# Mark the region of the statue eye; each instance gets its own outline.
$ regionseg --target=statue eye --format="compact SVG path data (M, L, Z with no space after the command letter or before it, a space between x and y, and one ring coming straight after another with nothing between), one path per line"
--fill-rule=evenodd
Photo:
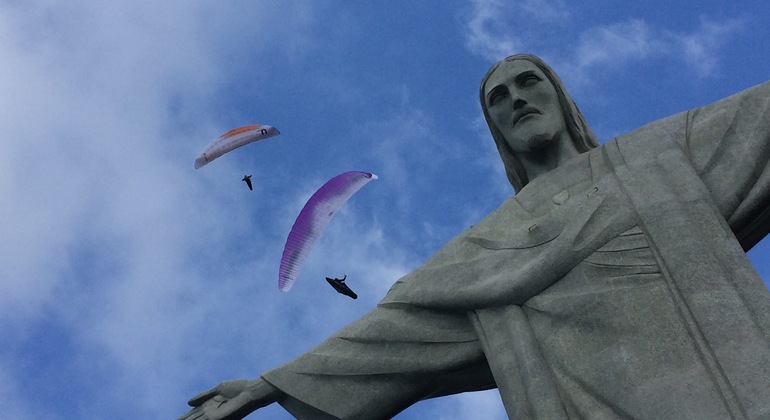
M505 92L499 90L494 92L489 96L489 103L490 105L494 105L501 100L505 98Z
M541 78L534 74L529 74L531 75L527 75L522 81L520 85L526 87L531 86L541 81Z

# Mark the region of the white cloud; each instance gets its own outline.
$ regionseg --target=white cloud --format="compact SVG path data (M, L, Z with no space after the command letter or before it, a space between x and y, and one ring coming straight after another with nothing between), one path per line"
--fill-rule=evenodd
M586 82L594 68L605 67L616 68L649 59L682 61L698 77L708 77L718 66L721 49L734 34L742 29L745 22L741 19L731 19L721 23L712 22L706 19L701 19L697 28L690 32L681 32L652 27L643 20L633 19L626 22L591 28L580 35L580 41L573 58L577 76Z
M232 68L220 58L237 49L239 54L257 54L281 35L288 52L308 46L301 26L312 23L311 2L284 2L282 6L296 9L296 21L269 19L277 13L261 5L235 9L201 2L154 3L77 1L70 2L36 1L0 7L0 44L4 57L0 72L0 97L3 101L0 167L0 226L6 240L0 242L0 327L16 335L9 342L25 345L24 328L52 316L64 322L81 357L93 359L92 372L77 372L74 382L109 377L101 385L128 401L127 413L167 417L178 414L189 395L182 395L180 378L190 378L188 341L200 335L212 313L236 306L239 295L226 287L234 287L230 241L249 220L248 208L232 205L234 191L211 188L212 173L233 171L226 163L192 178L192 159L202 145L190 141L189 132L220 132L207 99L230 77L242 75L243 68ZM4 396L11 389L24 389L26 374L3 369L14 361L5 357L0 360ZM114 414L105 399L77 401L78 408L107 416ZM250 28L253 36L233 42L233 32ZM230 330L207 332L214 341L225 341ZM27 418L20 405L5 409L16 410L12 418ZM213 291L230 302L208 301ZM40 408L52 418L55 406ZM249 238L259 242L260 232Z
M2 310L32 311L62 280L60 273L75 270L73 259L81 247L94 243L120 243L114 247L126 259L146 258L150 267L170 265L157 252L173 252L177 260L218 230L202 216L222 207L206 196L204 184L180 182L189 177L190 158L200 147L185 136L191 131L217 132L205 101L229 75L228 65L217 60L222 50L209 39L225 41L231 28L216 21L203 22L212 15L227 19L238 12L202 3L139 4L132 2L37 2L18 9L4 7L0 12L0 43L4 52L4 64L0 69L0 94L8 101L0 118L4 128L0 191L5 198L0 204L3 229L14 241L3 241L0 266ZM292 22L258 21L271 12L255 6L249 14L256 18L266 39L250 38L252 48L258 50L272 39L268 24L280 30ZM180 131L179 110L171 110L171 101L180 101L189 114L183 122L195 124ZM293 2L289 7L304 8L304 2ZM242 12L235 21L247 24Z
M733 18L720 21L705 18L701 18L697 27L691 31L684 31L653 25L642 19L637 18L606 24L585 27L570 24L572 14L564 3L529 0L506 7L498 0L469 0L472 10L465 29L466 45L470 53L495 62L514 53L533 52L544 58L556 68L569 69L568 77L572 83L588 84L592 73L597 68L606 67L615 69L645 60L681 60L698 78L707 76L717 69L721 51L732 35L746 27L746 20Z
M11 375L5 371L4 366L0 365L0 400L4 401L3 408L3 417L10 419L22 419L33 418L31 409L26 406L26 400L22 397L25 391L13 386L14 381Z
M693 33L672 34L673 38L682 52L685 63L695 71L698 76L705 77L711 74L717 69L719 62L718 55L720 51L733 35L743 30L746 24L745 19L737 18L721 22L715 22L705 18L701 18L699 27Z
M571 15L565 3L560 0L526 0L519 2L504 2L500 0L470 0L471 15L466 21L466 46L473 53L488 60L497 61L514 53L526 52L534 46L534 41L546 30L553 30L554 26L560 26L568 23Z
M471 0L473 9L467 22L466 44L468 49L479 56L496 61L522 49L524 43L511 29L501 17L503 10L503 2L499 0Z
M516 10L520 7L526 13L537 21L551 23L565 21L571 17L571 14L565 2L561 0L523 0L520 5L518 2L511 6Z
M657 39L653 32L645 22L636 19L626 22L592 28L582 33L575 54L578 69L582 69L597 66L603 66L644 59L652 54L659 53L665 49L663 43Z

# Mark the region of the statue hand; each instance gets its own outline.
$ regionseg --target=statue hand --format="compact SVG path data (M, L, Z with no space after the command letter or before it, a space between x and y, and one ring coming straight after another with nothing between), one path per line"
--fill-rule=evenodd
M203 392L189 400L188 404L194 408L177 420L234 420L241 419L256 410L277 401L280 396L281 392L260 378L252 381L244 380L235 380L225 381L213 388Z

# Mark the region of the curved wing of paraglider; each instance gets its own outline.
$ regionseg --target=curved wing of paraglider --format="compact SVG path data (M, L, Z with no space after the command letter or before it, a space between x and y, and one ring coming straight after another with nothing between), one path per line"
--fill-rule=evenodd
M199 169L217 158L237 148L253 142L276 136L281 133L276 128L266 125L255 124L239 127L231 130L225 133L210 143L200 154L195 161L195 168Z
M367 183L379 177L371 173L358 171L351 171L340 174L328 181L313 194L300 212L288 236L284 249L279 272L279 289L284 292L288 292L292 286L312 248L324 229L338 209L355 193Z

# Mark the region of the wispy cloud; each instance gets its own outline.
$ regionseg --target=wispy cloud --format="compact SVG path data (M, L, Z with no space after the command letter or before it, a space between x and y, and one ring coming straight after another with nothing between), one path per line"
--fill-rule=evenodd
M189 132L221 132L208 99L230 77L242 75L221 58L234 48L230 32L260 24L248 41L251 55L268 48L275 33L286 34L286 48L305 43L302 31L294 30L298 43L290 43L285 27L301 28L311 17L299 13L297 21L270 21L271 8L250 6L248 17L234 9L197 2L154 4L32 1L19 8L7 4L0 8L0 46L4 52L0 90L4 103L0 123L4 128L0 158L0 229L9 240L0 241L0 329L16 335L5 343L35 349L20 333L57 317L69 335L75 352L94 359L89 376L131 401L127 410L142 417L175 415L188 395L181 394L179 379L187 376L187 340L206 330L206 316L222 309L223 302L206 301L214 271L221 275L229 268L211 265L232 263L230 241L249 220L248 208L224 204L233 201L233 192L210 189L204 175L189 183L193 158L202 144L190 143ZM0 361L1 382L16 390L28 388L31 380L7 353ZM93 417L112 415L107 403L85 399L76 403ZM53 402L40 407L42 417L54 418L62 407ZM282 6L311 10L310 2L296 1ZM63 395L82 385L58 390ZM226 332L208 334L224 340ZM212 170L229 171L226 163Z
M637 19L610 25L591 28L581 33L574 57L577 69L586 69L596 66L619 65L631 61L641 60L651 55L665 51L665 43L660 40L646 23Z
M569 9L564 1L560 0L525 0L509 6L516 10L520 7L523 12L536 20L534 21L547 23L562 22L568 20L571 16Z
M698 76L705 77L713 73L719 67L719 52L736 35L745 30L747 23L746 18L734 18L721 22L717 22L702 16L698 29L691 33L675 33L671 35L675 43L683 53L683 58L686 64L694 70Z
M471 0L472 10L470 17L467 21L466 45L469 50L485 58L492 60L498 60L516 51L521 51L525 44L519 37L515 36L509 25L502 17L504 13L504 3L499 0Z
M618 68L647 59L680 61L698 77L706 77L718 68L719 58L723 48L733 36L745 28L747 23L745 18L732 18L720 20L702 17L697 27L689 32L653 25L642 19L634 18L607 24L588 26L569 24L573 14L564 3L532 0L506 5L496 0L469 0L472 12L465 29L466 44L469 51L477 56L496 61L514 53L533 52L545 58L556 68L570 69L569 78L576 83L588 83L591 72L600 67Z
M736 18L717 23L706 19L700 19L698 27L691 32L682 32L653 27L642 20L634 19L621 23L591 28L580 34L579 44L572 58L572 63L580 79L586 81L593 70L601 67L618 68L648 59L679 61L697 77L708 77L718 68L721 50L730 38L745 27L745 20ZM571 63L563 63L562 66L567 66Z
M527 0L519 2L505 2L501 0L470 0L470 11L466 26L466 46L471 52L489 60L496 61L509 55L521 52L529 52L535 40L555 25L568 24L571 15L565 3L560 0Z
M0 398L5 402L3 410L3 415L10 419L24 419L33 418L32 411L26 405L26 400L19 397L19 388L15 386L15 381L13 377L5 371L4 367L0 364Z

